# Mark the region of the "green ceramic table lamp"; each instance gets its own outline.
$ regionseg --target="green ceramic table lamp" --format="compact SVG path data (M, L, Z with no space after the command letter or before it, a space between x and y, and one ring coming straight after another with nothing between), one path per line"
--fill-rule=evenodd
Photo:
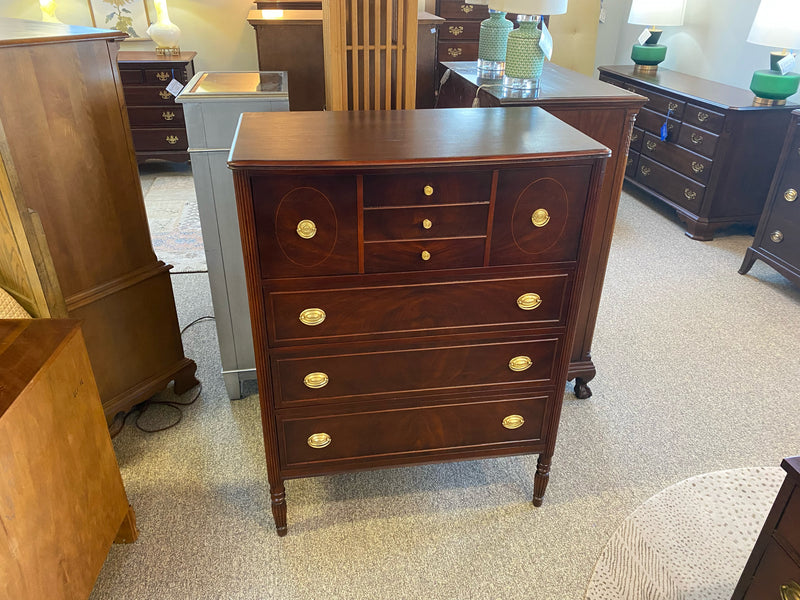
M489 7L489 18L481 22L480 28L477 67L485 76L499 77L504 72L507 47L508 34L513 28L513 23L506 18L506 12L495 10ZM489 0L470 0L471 4L487 5Z
M518 28L508 32L508 38L503 83L504 87L522 90L534 90L538 88L545 57L540 44L542 33L540 27L542 15L566 14L568 0L489 0L489 9L505 13L517 13Z
M800 0L761 0L756 16L747 39L748 42L760 45L783 48L783 51L771 52L771 68L767 70L758 70L753 73L750 88L756 96L754 105L784 105L788 97L796 93L800 84L800 74L791 71L791 67L784 74L778 62L790 55L787 49L800 49Z
M666 56L667 46L658 44L662 31L655 26L679 26L683 24L685 5L685 0L633 0L630 11L628 23L639 25L650 25L650 35L647 39L633 45L631 58L635 64L634 73L653 74Z

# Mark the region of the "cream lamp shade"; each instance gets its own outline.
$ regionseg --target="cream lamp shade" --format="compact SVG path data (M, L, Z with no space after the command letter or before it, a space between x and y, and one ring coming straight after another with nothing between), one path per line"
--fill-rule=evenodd
M488 5L490 9L503 12L527 15L546 15L563 14L567 12L568 0L489 0Z
M751 43L760 45L790 49L800 49L800 0L761 0L757 13L747 39Z
M633 0L629 15L628 23L640 25L677 26L683 25L685 8L685 0Z

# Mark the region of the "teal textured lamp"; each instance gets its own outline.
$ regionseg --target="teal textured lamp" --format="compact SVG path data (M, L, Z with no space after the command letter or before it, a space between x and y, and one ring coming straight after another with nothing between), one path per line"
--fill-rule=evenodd
M489 0L489 9L505 13L518 13L519 28L509 31L507 45L503 83L504 87L523 90L534 90L538 88L545 56L540 44L542 33L540 28L541 16L566 13L568 0Z
M784 48L779 52L771 52L771 70L758 70L753 73L750 88L755 94L754 105L784 105L788 97L796 93L800 84L800 74L793 72L782 73L778 62L789 55L788 49L800 49L800 0L761 0L756 16L747 39L748 42L760 45Z
M507 47L508 34L513 28L513 23L506 18L506 12L493 9L489 7L489 18L481 22L480 28L477 67L481 71L491 73L498 76L504 72ZM472 0L471 4L488 4L488 0L480 0L476 2Z
M662 31L655 26L679 26L683 24L685 5L685 0L633 0L629 15L628 24L651 25L649 38L638 44L634 44L632 49L631 58L635 64L634 73L651 74L656 72L659 63L663 62L666 56L667 46L658 44Z

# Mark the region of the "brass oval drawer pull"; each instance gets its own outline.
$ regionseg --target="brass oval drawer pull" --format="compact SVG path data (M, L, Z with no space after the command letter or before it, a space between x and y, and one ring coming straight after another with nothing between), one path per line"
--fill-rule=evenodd
M512 430L520 428L524 423L524 418L520 415L513 414L505 417L502 422L502 426L507 429Z
M770 239L775 243L780 243L783 241L784 237L783 233L780 230L776 230L770 234Z
M677 110L679 106L678 103L670 101L669 103L668 101L668 110L672 111Z
M327 447L331 442L332 440L330 435L321 431L320 433L315 433L308 437L307 441L308 445L312 448L319 449Z
M550 216L548 211L543 208L539 208L534 211L531 217L531 220L534 226L540 228L546 226L550 220Z
M308 326L315 326L322 323L326 317L325 311L319 308L307 308L300 313L299 320L304 324Z
M656 149L657 143L652 140L648 140L647 139L646 144L647 149L651 150L651 151Z
M161 90L160 92L159 90L159 95L162 99L166 100L170 98L171 97L171 93L165 90Z
M643 165L640 169L641 174L644 176L648 176L651 172L651 170L649 166Z
M159 72L155 75L159 81L167 81L170 77L170 73L166 72Z
M314 237L317 232L317 228L314 222L306 219L299 222L296 229L298 236L304 239L310 239Z
M690 136L690 139L693 144L698 145L702 144L704 139L703 136L692 132Z
M171 121L175 118L175 113L170 111L166 111L162 112L162 119L166 121Z
M691 200L695 199L697 195L695 191L688 189L690 188L685 188L684 191L684 195L687 199Z
M800 600L800 586L794 581L790 580L789 582L780 586L781 600Z
M423 189L423 193L427 196L431 196L433 194L434 190L432 186L429 185L425 185Z
M432 221L428 219L424 219L422 222L422 227L427 230L431 229L432 225Z
M421 252L421 257L424 262L430 260L431 256L430 252L426 250Z
M456 37L463 33L463 26L449 26L448 29L451 35L452 35Z
M701 111L698 111L697 115L697 119L700 123L704 122L709 118L709 114Z
M523 310L533 310L539 307L542 301L540 296L535 293L526 293L518 297L517 302L517 306Z
M515 372L519 372L524 371L531 367L533 363L530 357L522 355L513 358L509 361L508 365L509 369Z
M308 374L304 377L303 382L305 386L311 389L319 389L324 387L329 383L329 378L327 374L323 372L313 372Z
M179 140L179 138L178 137L174 135L170 135L165 138L166 142L172 145L176 144Z
M786 201L791 202L795 201L797 199L798 193L795 189L791 188L784 192L784 197Z
M696 161L692 161L691 166L693 172L698 174L703 172L704 170L704 164L700 163Z

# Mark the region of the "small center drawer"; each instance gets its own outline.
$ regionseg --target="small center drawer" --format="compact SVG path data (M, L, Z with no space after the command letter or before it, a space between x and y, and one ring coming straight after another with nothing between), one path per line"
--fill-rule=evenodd
M456 61L471 61L477 59L478 49L479 43L475 41L444 40L438 43L438 59L443 62Z
M492 171L476 171L442 172L433 171L401 175L365 175L363 179L364 207L409 206L448 204L483 203L490 200L492 180Z
M414 285L283 292L270 292L265 300L268 311L268 332L271 343L384 333L402 333L418 331L436 332L447 329L470 331L478 327L494 329L504 325L516 327L547 326L563 326L566 318L565 305L571 275L564 273L531 277ZM301 314L312 308L321 310L316 323L310 325L301 321Z
M641 154L652 157L659 162L701 183L707 183L710 176L713 160L694 153L674 144L663 142L657 137L648 133L645 137L641 152Z
M182 107L179 104L174 106L154 107L132 106L128 108L128 112L130 123L132 127L143 126L159 126L172 127L184 125L184 116Z
M183 84L187 83L186 72L182 66L181 68L172 68L146 69L144 72L145 82L150 85L160 85L167 86L173 78Z
M415 271L479 267L483 266L485 253L486 237L420 240L400 242L364 242L365 272L370 273Z
M278 438L281 449L280 456L284 467L298 467L323 462L327 465L341 463L356 463L375 456L418 456L441 450L479 448L484 451L493 447L533 445L540 442L544 436L549 397L542 395L519 399L487 401L479 403L368 410L343 414L324 413L317 415L289 416L281 414L277 416ZM520 425L511 429L503 425L511 425Z
M133 128L131 131L135 148L137 152L146 151L163 151L186 150L188 146L185 129L181 128Z
M364 238L367 242L374 241L479 236L486 236L489 203L481 204L399 208L365 209L364 214Z
M649 159L642 155L640 158L635 178L652 189L680 205L695 213L699 212L706 187L676 172Z
M678 138L677 143L685 148L704 155L708 157L713 157L719 136L709 132L684 123L681 128Z
M671 118L667 119L664 115L642 108L638 114L636 122L639 127L646 131L654 134L660 136L662 126L666 121L667 125L667 141L675 141L678 137L681 126L680 122Z
M280 407L299 402L327 402L349 398L385 394L394 395L406 392L426 391L514 383L545 385L551 384L554 373L554 357L560 342L556 337L551 339L377 352L373 351L329 356L320 355L297 358L285 358L273 355L271 359L277 397L274 404Z

